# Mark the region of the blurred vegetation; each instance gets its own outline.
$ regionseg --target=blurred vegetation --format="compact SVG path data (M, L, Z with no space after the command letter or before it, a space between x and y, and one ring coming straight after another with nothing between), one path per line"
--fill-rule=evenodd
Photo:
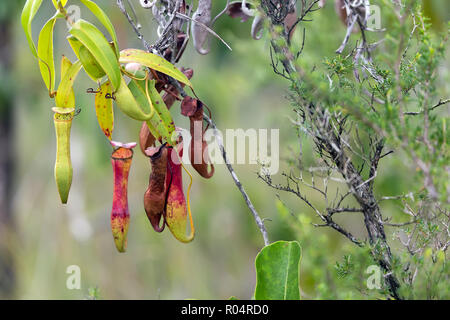
M109 220L112 197L112 172L109 158L111 150L96 122L93 97L83 92L93 84L86 74L81 74L76 84L77 104L83 110L74 121L72 147L74 178L68 205L61 206L53 178L55 140L50 101L20 25L20 9L25 1L1 1L0 6L0 19L12 18L14 41L9 47L14 57L11 73L0 73L1 91L14 96L14 158L15 170L11 201L15 226L6 237L7 247L13 252L17 282L13 297L23 299L187 299L223 299L233 296L251 299L256 281L254 260L263 243L252 217L225 167L218 164L213 180L194 179L191 201L197 232L196 239L188 245L177 242L167 231L159 235L151 230L142 205L143 194L148 182L149 168L148 159L136 152L130 175L129 200L131 216L127 254L117 254L111 235ZM291 107L285 96L287 83L274 75L270 65L269 44L266 40L255 41L250 38L250 21L242 23L224 16L217 23L214 30L234 48L231 53L219 42L213 39L211 53L206 56L197 55L190 44L179 65L195 69L193 83L199 96L212 109L213 117L219 128L280 128L281 171L289 166L288 159L299 150L289 150L298 140L295 128L290 125ZM334 231L311 226L316 218L312 212L294 198L283 196L283 202L256 177L257 166L235 165L235 169L261 216L270 219L266 224L271 240L298 240L302 247L300 282L303 297L315 299L382 298L378 293L365 289L365 269L373 263L367 255ZM307 44L302 58L307 65L322 64L324 56L331 56L345 35L345 29L338 19L331 3L314 15L314 23L307 23ZM375 187L379 194L395 195L408 192L411 181L403 158L400 154L383 162ZM98 0L98 4L106 10L116 27L121 48L141 46L128 24L112 1ZM450 16L448 0L424 1L426 10L437 29L445 29ZM140 125L116 112L116 138L121 141L137 141ZM82 290L66 290L66 268L70 265L79 265L82 273ZM445 98L450 95L449 57L441 68L438 90ZM137 10L148 40L154 39L154 29L148 12ZM357 236L365 236L365 229L361 221L345 217L342 222ZM55 55L71 52L63 40L67 34L57 27ZM45 2L35 21L36 28L44 24L52 9L50 0ZM395 218L403 219L404 215L395 203L384 203L382 210ZM188 121L178 114L178 108L174 107L172 112L178 126L188 128ZM215 12L219 12L226 1L214 1ZM312 147L306 143L304 154L312 156ZM296 42L302 39L297 31ZM90 15L83 11L82 17Z

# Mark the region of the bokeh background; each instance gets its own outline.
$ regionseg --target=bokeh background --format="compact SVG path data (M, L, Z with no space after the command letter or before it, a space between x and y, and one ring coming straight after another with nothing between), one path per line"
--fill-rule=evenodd
M215 175L210 181L195 177L191 201L197 232L195 240L189 244L178 243L167 230L159 235L151 229L142 206L142 198L147 186L150 167L147 159L136 151L129 181L129 204L131 215L127 252L121 255L115 249L111 234L109 220L112 197L112 171L109 157L112 150L96 122L93 96L85 94L86 88L96 86L85 73L81 73L76 84L77 105L83 110L74 121L72 133L72 154L74 177L68 205L60 204L53 177L55 139L51 109L52 105L40 76L37 62L30 52L20 24L20 11L25 1L0 0L0 288L0 298L35 299L82 299L93 295L103 299L225 299L232 296L244 299L251 298L255 283L254 258L264 244L250 213L224 165L217 165ZM215 25L215 31L232 46L232 53L215 39L211 39L211 53L205 57L197 54L190 43L179 65L195 69L193 81L197 93L208 105L219 128L280 128L281 171L289 166L287 161L298 152L298 136L289 119L295 115L286 97L288 84L272 72L268 40L253 41L250 36L251 21L243 23L224 15ZM351 288L345 291L345 280L335 280L335 263L345 255L355 253L355 248L335 232L310 226L315 216L302 203L286 195L281 195L284 205L277 199L277 194L256 177L258 166L235 165L235 169L261 216L270 220L265 223L271 240L298 240L303 248L301 283L304 298L362 298L366 297ZM328 6L314 15L315 21L307 24L307 43L302 60L320 64L325 56L332 56L346 32L330 0ZM376 187L377 194L400 194L408 190L408 167L400 153L383 163ZM121 48L133 47L141 48L141 44L112 0L97 0L98 4L107 11L117 30ZM450 3L446 0L424 1L425 9L437 29L444 30L450 17ZM137 141L140 124L125 117L116 111L114 139L121 141ZM65 40L67 34L64 22L57 22L55 56L66 54L73 62L75 58ZM80 290L68 290L66 268L74 264L81 268L82 285ZM155 40L155 30L150 13L138 8L138 15L148 40ZM54 10L50 0L45 0L34 24L34 37ZM441 94L449 96L449 61L441 69ZM344 222L356 235L364 236L364 229L359 218L350 217ZM383 208L386 215L402 219L401 207L387 203ZM188 128L188 121L180 116L177 104L172 110L177 126ZM226 2L214 1L214 12L220 12ZM304 151L307 162L312 150L306 142ZM93 17L83 9L82 17L89 20ZM311 199L320 199L312 192Z

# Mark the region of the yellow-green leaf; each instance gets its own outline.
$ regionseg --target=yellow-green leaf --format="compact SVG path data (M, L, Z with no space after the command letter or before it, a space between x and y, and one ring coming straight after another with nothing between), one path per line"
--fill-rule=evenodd
M94 2L89 0L81 0L81 1L97 18L103 25L109 33L113 42L115 51L117 58L119 57L119 49L116 32L112 23L105 12Z
M150 131L156 139L162 138L167 141L169 141L170 137L169 129L166 123L161 119L160 115L155 111L153 115L147 122ZM146 113L150 113L151 109L150 102L152 103L153 109L154 107L153 102L148 100L146 94L144 87L135 80L131 80L128 86L133 96L135 97L136 101Z
M61 3L64 8L66 4L67 4L68 0L52 0L53 4L56 9L58 9L58 2L62 2Z
M80 19L73 25L69 31L71 35L72 35L77 39L88 49L99 65L102 68L109 78L113 86L113 90L117 90L121 83L121 75L120 66L115 53L104 36L95 26L84 20Z
M173 119L170 112L160 94L157 90L155 86L156 82L155 80L151 80L150 82L149 80L149 95L151 99L153 105L156 111L160 116L162 120L163 120L167 127L170 135L175 131L175 127Z
M148 90L151 103L155 110L155 114L149 121L151 125L153 125L163 138L166 141L171 144L173 143L172 138L173 132L175 131L175 127L174 122L169 110L166 105L160 94L155 87L156 83L155 79L148 82ZM140 81L132 80L129 85L130 89L138 102L142 105L144 104L148 105L148 100L146 96L145 85L146 81Z
M78 58L79 60L79 52L81 47L83 46L81 42L73 36L71 35L67 37L67 39L72 49Z
M72 66L70 66L65 75L61 81L60 85L59 85L55 101L56 103L56 107L61 108L74 108L69 104L73 103L71 101L73 86L76 77L81 69L82 65L80 61L76 61Z
M99 65L88 49L79 41L73 36L69 36L67 39L77 57L82 63L84 69L88 76L96 82L97 82L106 75L104 71Z
M83 67L86 72L93 80L97 82L106 75L103 69L99 65L96 60L87 48L83 46L81 46L79 52L79 58L83 65Z
M121 50L119 62L124 64L129 63L138 63L142 65L165 74L191 87L192 85L188 78L175 66L163 58L157 55L142 50L136 49L126 49L122 51Z
M112 139L112 134L114 127L114 116L112 100L111 98L107 98L107 95L112 95L112 90L111 83L108 81L101 85L99 92L95 96L95 106L97 119L101 129L107 138L110 140Z
M64 79L65 76L70 69L72 65L71 61L66 57L64 56L62 56L61 65L61 80ZM67 108L75 108L75 96L73 88L72 89L70 95L67 101Z
M152 118L155 113L153 108L149 112L145 112L142 105L137 102L135 97L131 91L124 78L122 76L121 83L119 89L115 91L115 101L120 110L125 114L131 118L140 121L146 121Z
M53 35L54 27L56 20L55 16L46 22L40 33L38 43L38 49L39 65L42 77L50 93L54 91L55 83L55 67L53 51Z
M21 23L28 41L30 49L34 56L37 58L37 52L32 36L32 22L35 16L43 1L44 0L27 0L23 9L21 17Z

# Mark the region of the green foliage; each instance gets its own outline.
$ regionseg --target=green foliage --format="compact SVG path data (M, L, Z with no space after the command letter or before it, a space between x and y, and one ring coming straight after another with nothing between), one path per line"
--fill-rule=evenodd
M115 90L119 88L121 84L121 74L120 67L117 56L104 36L94 25L84 20L80 19L70 28L69 32L87 48L100 66L108 76Z
M37 51L34 43L32 37L32 23L35 16L41 5L43 0L27 0L23 9L21 20L27 39L29 43L30 49L35 57L37 57Z
M320 64L302 52L299 59L293 61L297 70L303 71L300 77L288 77L291 83L291 100L300 119L299 132L307 132L314 146L318 146L315 154L319 160L313 165L327 166L331 172L337 165L326 149L322 150L318 141L329 140L338 142L363 179L370 179L373 155L374 140L380 139L385 147L400 153L407 159L402 165L411 173L403 173L412 181L403 193L412 195L394 197L402 211L412 217L410 223L380 226L385 229L396 227L399 231L394 231L391 243L395 273L401 276L402 294L406 297L439 299L446 295L437 285L443 282L448 284L449 278L445 273L446 265L437 263L438 259L429 259L429 266L422 265L423 258L430 249L444 259L448 244L448 190L450 154L447 141L449 137L446 127L449 114L444 110L448 102L448 93L442 85L443 67L447 53L448 43L448 33L435 33L417 1L406 1L404 7L393 9L391 1L384 1L383 14L383 24L387 31L381 36L366 32L363 40L371 47L367 54L358 52L366 44L348 45L344 54L325 57ZM389 293L384 289L369 292L365 287L365 270L369 265L378 264L386 256L385 244L373 240L372 248L351 249L341 261L335 263L335 279L328 273L315 272L313 279L314 283L322 281L313 295L321 294L335 298L345 296L344 292L334 293L332 283L348 283L369 298ZM308 273L308 261L314 261L313 265L326 264L325 252L308 252L310 245L304 242L308 238L312 220L305 214L286 214L282 204L277 202L279 212L290 220L295 216L292 226L301 225L299 236L302 242L304 260L303 267ZM285 58L283 53L289 50L295 57L296 44L288 47L276 40L277 34L270 35L283 54L278 60L278 64ZM310 164L303 163L289 171L300 169L300 176ZM330 208L317 205L315 214L322 209L323 215ZM326 126L321 126L324 120L332 122L329 132ZM395 211L383 211L384 216L395 215ZM314 196L304 196L309 204L313 202ZM377 198L384 193L375 187ZM321 225L326 227L326 220L319 220ZM320 247L328 247L326 239ZM305 42L305 48L314 44ZM323 57L316 49L316 56ZM295 183L295 177L287 183ZM429 283L425 287L419 283ZM376 175L382 174L380 168ZM296 189L298 193L306 191Z
M95 16L102 24L109 33L112 39L112 43L114 47L116 54L117 57L119 57L119 47L116 34L115 29L112 23L105 12L94 2L89 0L81 0L81 1Z
M343 257L343 261L342 263L336 262L335 268L336 270L337 276L340 278L344 278L353 273L355 267L353 262L351 260L351 255L346 255Z
M100 290L98 287L89 287L88 292L86 299L89 300L97 300L101 299Z
M53 48L53 36L55 23L57 19L55 15L47 22L41 31L39 36L38 47L39 65L43 79L50 93L54 92L55 82L55 68Z
M263 248L256 258L255 262L257 279L256 287L254 296L256 300L296 300L300 299L299 286L299 267L301 252L300 245L295 241L290 242L284 241L279 241Z
M301 278L302 297L310 299L373 299L382 297L382 291L374 289L370 291L366 285L367 276L366 271L369 266L376 264L371 256L369 247L359 248L349 243L345 239L332 233L332 231L325 233L323 228L318 229L313 226L313 219L306 213L291 212L280 200L276 202L280 217L283 223L291 227L295 232L301 244L302 250L302 259ZM343 258L340 254L344 253Z

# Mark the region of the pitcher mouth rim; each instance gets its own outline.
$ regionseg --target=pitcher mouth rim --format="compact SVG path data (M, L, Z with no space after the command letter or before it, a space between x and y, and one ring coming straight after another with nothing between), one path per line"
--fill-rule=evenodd
M75 112L75 108L67 108L53 107L52 110L55 114L68 114L73 113Z

